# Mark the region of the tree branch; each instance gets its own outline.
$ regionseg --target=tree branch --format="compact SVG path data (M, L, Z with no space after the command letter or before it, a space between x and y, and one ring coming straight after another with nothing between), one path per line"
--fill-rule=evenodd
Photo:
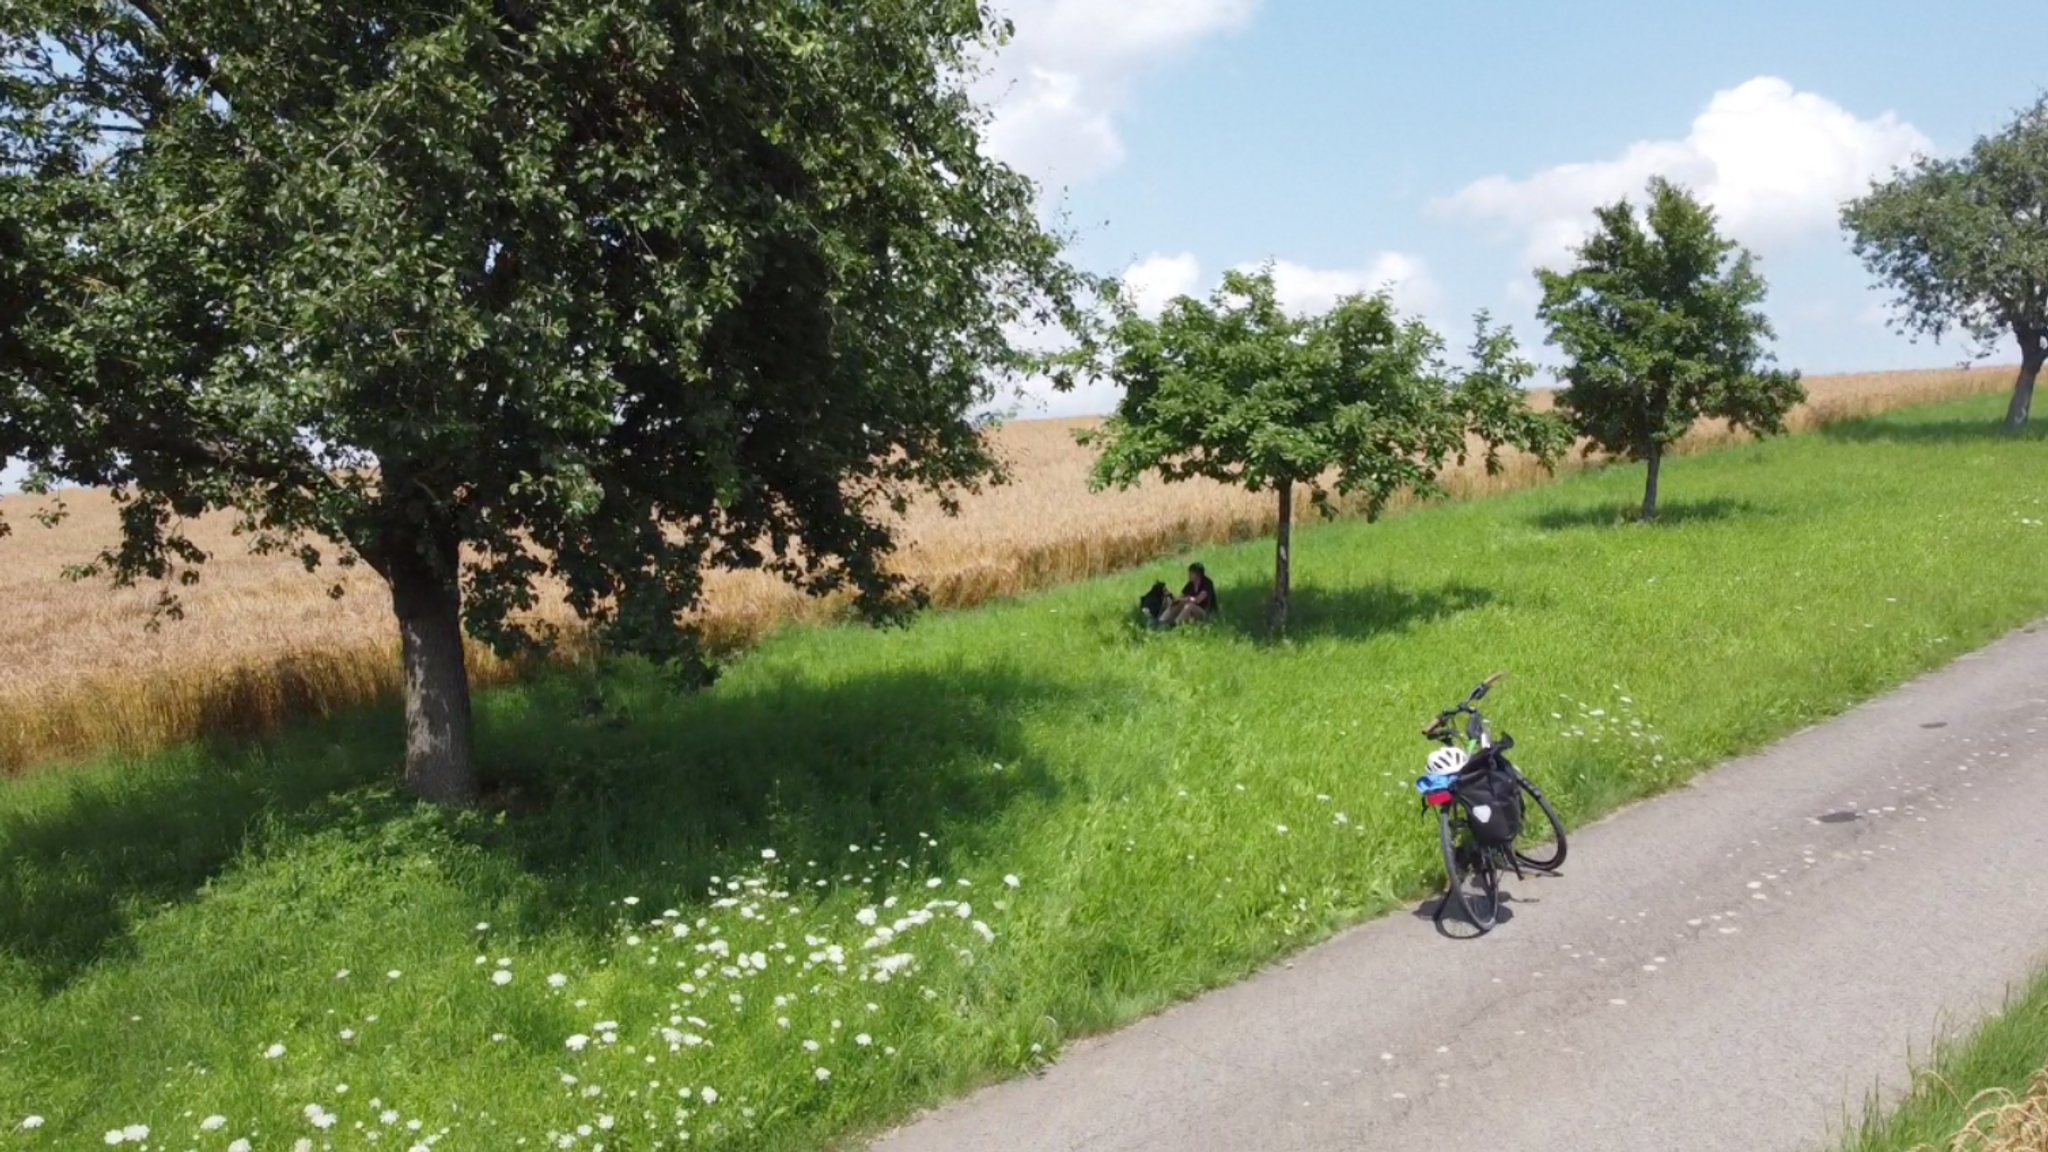
M168 48L179 66L203 87L231 106L237 103L230 89L221 82L211 62L205 59L203 55L180 45L172 34L159 6L154 0L124 0L125 4L144 20L157 34Z

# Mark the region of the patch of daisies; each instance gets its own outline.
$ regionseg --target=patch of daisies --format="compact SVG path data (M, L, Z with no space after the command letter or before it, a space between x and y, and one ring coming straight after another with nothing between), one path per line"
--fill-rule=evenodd
M1560 695L1560 710L1551 712L1551 720L1560 725L1559 738L1600 747L1612 754L1621 751L1644 757L1652 764L1661 765L1665 758L1660 750L1665 738L1638 714L1636 702L1618 685L1613 685L1617 696L1613 702L1604 704L1576 700L1568 695Z
M336 1083L324 1099L304 1101L286 1133L190 1111L170 1128L139 1123L104 1132L108 1146L250 1152L257 1147L309 1152L367 1148L422 1152L447 1148L661 1149L741 1146L769 1113L780 1115L886 1070L900 1053L890 1036L920 1016L949 1011L939 991L920 979L931 969L972 970L1000 940L989 921L1004 912L1021 879L1010 874L978 891L969 878L911 877L936 840L923 836L917 852L893 856L883 845L848 850L868 867L836 877L841 886L896 892L854 909L836 900L822 907L808 898L835 883L814 861L801 870L785 867L771 848L744 874L716 878L689 913L673 906L654 912L636 895L616 901L613 946L588 967L535 974L523 968L515 946L497 941L488 922L474 926L475 970L487 988L549 1003L570 1026L551 1039L511 1025L487 1033L489 1043L520 1045L554 1063L553 1127L521 1135L454 1099L407 1111ZM280 1085L296 1058L287 1037L251 1051L252 1066L273 1068ZM331 1035L346 1047L379 1018L368 1014ZM27 1115L13 1126L17 1136L51 1135L42 1115ZM405 977L395 968L374 984L391 986Z

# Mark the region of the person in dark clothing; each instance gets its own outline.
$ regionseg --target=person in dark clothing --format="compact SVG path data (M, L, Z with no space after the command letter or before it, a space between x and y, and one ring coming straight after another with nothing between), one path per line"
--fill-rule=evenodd
M1148 626L1159 626L1170 604L1170 593L1164 581L1157 581L1151 588L1138 602L1145 621Z
M1181 594L1161 617L1161 623L1169 626L1208 619L1215 614L1217 602L1215 585L1207 576L1203 564L1195 563L1188 567L1188 581Z

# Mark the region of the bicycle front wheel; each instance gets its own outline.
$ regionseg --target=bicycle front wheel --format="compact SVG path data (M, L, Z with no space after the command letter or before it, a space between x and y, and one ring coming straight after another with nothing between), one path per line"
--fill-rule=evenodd
M1499 907L1498 872L1490 855L1467 837L1461 837L1449 804L1438 808L1441 847L1448 879L1445 901L1438 909L1437 918L1440 922L1445 910L1455 907L1466 921L1483 934L1496 924Z
M1524 816L1524 839L1518 839L1513 853L1521 864L1542 872L1555 872L1566 859L1567 837L1564 823L1552 804L1539 788L1517 771L1515 775L1520 789L1542 814L1547 822L1547 828Z

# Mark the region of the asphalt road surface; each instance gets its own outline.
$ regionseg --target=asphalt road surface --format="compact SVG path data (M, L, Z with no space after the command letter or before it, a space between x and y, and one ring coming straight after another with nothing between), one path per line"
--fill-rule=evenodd
M1042 1075L1001 1084L929 1115L878 1141L873 1152L1329 1152L1342 1149L1484 1148L1492 1152L1778 1151L1827 1148L1873 1091L1896 1094L1938 1034L1971 1025L2048 959L2048 628L2016 635L1852 712L1574 834L1562 878L1507 882L1512 916L1481 941L1445 940L1422 914L1398 913L1360 927L1263 974L1071 1050ZM1541 781L1540 746L1528 744L1523 766Z

